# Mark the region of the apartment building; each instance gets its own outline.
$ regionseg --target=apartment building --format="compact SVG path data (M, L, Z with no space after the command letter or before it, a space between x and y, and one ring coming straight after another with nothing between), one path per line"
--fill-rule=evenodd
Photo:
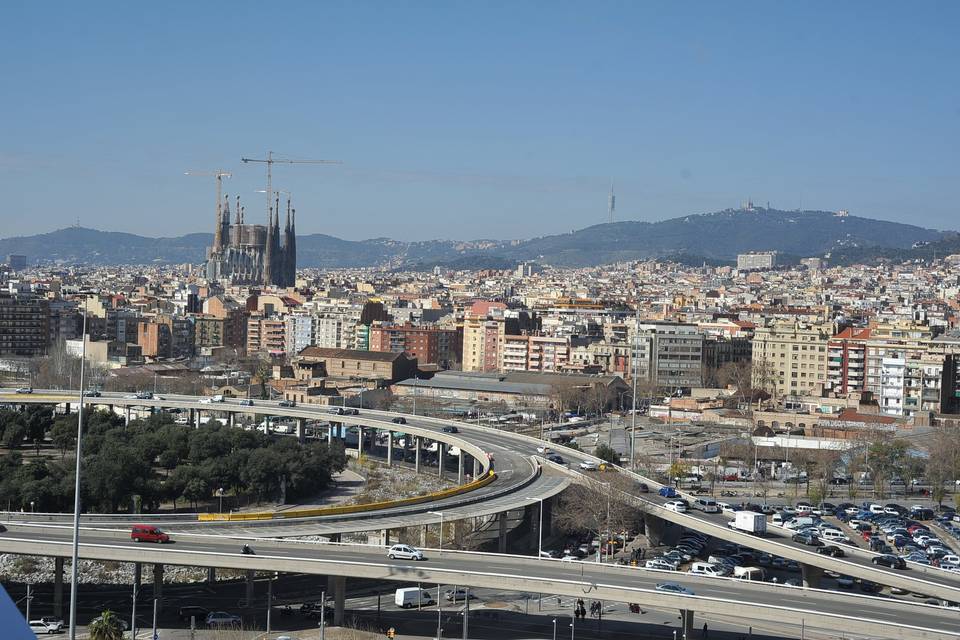
M465 313L463 330L462 367L464 371L487 372L496 372L500 368L502 347L506 333L506 319L504 315L506 304L491 302L475 302Z
M703 379L703 350L704 336L694 324L668 322L641 322L634 330L634 335L630 337L630 348L636 361L637 379L644 380L662 389L688 389L701 386ZM633 373L633 362L629 374Z
M771 325L757 328L754 333L753 352L753 386L771 391L776 397L797 396L817 393L819 389L827 384L827 348L832 332L829 324L807 324L799 322L778 322Z
M354 348L356 344L356 330L358 323L359 313L350 315L346 314L326 314L313 316L313 337L315 346L341 349Z
M871 336L871 328L857 328L847 327L828 341L828 357L827 376L828 388L835 393L844 394L865 389L866 381L866 345Z
M257 353L283 354L286 350L286 325L283 319L273 316L267 317L257 312L251 314L247 322L247 341L246 348L248 354Z
M461 358L462 338L460 332L452 328L416 325L410 323L400 324L386 323L377 321L370 326L369 351L398 353L405 351L422 363L436 364L440 367L446 369L460 362Z
M504 335L500 357L499 371L513 371L560 372L570 361L570 339L544 336L522 335L518 336L510 335Z
M309 314L303 313L292 313L285 316L285 346L287 353L293 355L314 344L313 331L313 318Z
M0 356L13 356L32 357L46 354L50 341L49 316L49 302L41 297L28 294L0 294Z

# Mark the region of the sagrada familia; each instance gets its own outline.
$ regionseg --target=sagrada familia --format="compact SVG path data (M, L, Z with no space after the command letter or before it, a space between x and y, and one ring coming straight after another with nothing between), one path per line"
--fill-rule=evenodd
M244 220L245 209L237 196L234 223L230 223L230 211L229 196L225 196L223 204L218 207L214 240L208 252L206 270L208 280L226 280L233 284L238 284L286 287L294 286L296 279L296 251L295 212L287 200L286 222L281 235L278 197L274 206L270 207L268 225L246 224Z

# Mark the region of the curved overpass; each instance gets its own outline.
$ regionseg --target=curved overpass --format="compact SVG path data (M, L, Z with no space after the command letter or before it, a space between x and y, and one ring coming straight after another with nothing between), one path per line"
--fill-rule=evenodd
M399 430L457 446L486 460L486 453L493 453L498 472L508 481L521 466L520 460L530 460L544 441L532 437L455 421L365 409L358 416L337 416L324 406L279 407L276 402L258 401L254 407L242 406L237 400L211 404L189 396L165 396L161 399L147 400L125 397L120 394L106 394L102 397L88 400L93 405L148 406L236 413L253 413L329 420L383 430ZM782 533L771 529L767 537L759 537L729 529L726 515L697 512L681 514L668 510L663 506L668 500L651 492L629 496L638 508L649 514L705 534L816 567L960 603L960 575L930 567L912 564L906 571L873 565L871 561L878 554L848 547L848 557L843 559L820 555L811 547L795 543ZM437 502L401 511L384 510L356 516L311 517L238 523L203 523L208 526L222 525L216 531L224 533L257 533L272 536L306 535L397 528L438 522L427 510L437 511L441 503ZM543 462L544 471L536 480L489 500L467 494L453 498L442 506L446 520L492 514L529 505L532 501L559 493L566 485L555 476L558 471L576 482L590 482L590 474L582 474L571 467L584 460L598 460L592 456L570 449L562 449L571 466ZM64 392L42 392L26 395L0 394L0 403L9 402L15 404L73 402L77 397ZM662 485L628 470L617 468L619 472L647 485L654 491ZM408 420L408 424L394 424L390 420L402 416ZM443 427L458 426L459 433L444 433ZM505 488L493 483L486 488L491 492ZM184 530L186 523L179 521L176 528ZM20 514L10 514L11 519L20 519Z
M133 544L125 531L85 530L79 549L80 557L87 559L243 569L357 577L424 585L449 584L543 593L638 604L648 607L685 610L776 623L789 623L878 638L955 640L960 637L960 615L954 610L873 597L715 578L688 576L606 564L573 563L516 556L428 550L427 562L389 561L383 548L358 545L300 543L255 540L256 556L238 554L237 542L217 536L181 535L170 545ZM0 552L68 557L71 553L71 528L46 525L16 525L0 536ZM655 584L666 579L683 584L697 595L675 595L655 590Z

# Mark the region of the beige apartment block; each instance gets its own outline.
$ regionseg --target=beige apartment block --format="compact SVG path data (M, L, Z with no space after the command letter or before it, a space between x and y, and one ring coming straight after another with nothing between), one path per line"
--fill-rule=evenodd
M810 324L782 322L755 329L753 346L753 387L765 389L776 397L795 396L816 393L827 381L827 346L832 333L832 326L828 324Z

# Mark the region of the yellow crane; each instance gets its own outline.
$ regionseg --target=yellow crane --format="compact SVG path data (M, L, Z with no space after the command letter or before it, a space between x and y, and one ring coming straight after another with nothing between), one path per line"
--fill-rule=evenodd
M262 163L266 165L266 169L267 181L266 190L267 210L269 211L272 205L272 166L275 164L342 164L342 161L336 160L301 160L274 158L272 151L268 151L266 158L257 159L253 158L241 158L242 162L247 163Z

